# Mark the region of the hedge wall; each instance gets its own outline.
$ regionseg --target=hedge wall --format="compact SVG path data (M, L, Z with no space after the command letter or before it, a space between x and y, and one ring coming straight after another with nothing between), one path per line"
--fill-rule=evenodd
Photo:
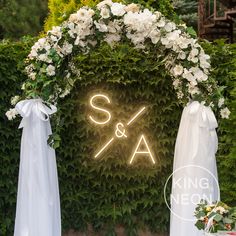
M165 94L157 94L152 83L139 83L144 78L136 76L129 91L125 91L127 87L116 81L115 77L105 85L98 80L97 86L111 93L112 98L118 100L118 104L124 104L114 112L118 115L127 103L127 108L131 112L133 108L128 106L129 103L133 103L135 99L134 95L137 91L142 100L154 106L151 112L153 118L149 121L159 142L155 144L163 148L163 153L159 153L161 162L157 169L143 168L129 168L124 166L127 156L122 156L120 160L114 159L108 154L108 161L100 162L88 161L83 151L95 144L92 138L86 142L82 142L84 133L80 129L87 130L89 137L96 135L93 128L85 125L84 114L80 112L85 110L83 99L87 96L86 89L95 89L91 83L83 82L83 86L79 86L63 103L62 109L65 113L64 119L65 123L63 133L63 148L59 149L57 157L61 196L63 229L73 228L83 230L87 228L87 223L91 223L96 229L105 228L107 235L114 235L114 224L120 224L125 225L127 235L136 235L137 227L148 226L154 231L167 231L169 213L163 201L162 188L166 176L171 172L174 140L180 116L180 110L175 101L169 77L152 65L144 64L141 59L136 70L144 73L144 77L150 73L157 78L157 83L168 95L168 99L164 101L160 100ZM32 44L32 40L25 40L18 43L5 42L0 44L0 144L0 234L6 236L12 235L13 230L19 161L20 132L17 128L19 124L19 119L9 123L4 115L9 106L10 97L20 92L20 84L24 80L23 67L23 61ZM230 101L232 113L230 121L221 121L219 132L220 140L218 160L219 177L223 201L236 205L236 159L235 131L236 123L236 81L235 77L236 65L236 45L225 45L220 41L215 47L208 43L204 43L205 50L213 55L212 61L214 69L213 74L220 83L227 86L226 94ZM87 57L78 57L77 62L84 67L83 74L91 81L99 72L88 73L91 69L90 59L97 65L98 70L102 70L105 76L109 74L109 70L105 68L108 62L102 64L96 55L103 55L103 62L110 56L108 49L105 47ZM122 56L126 57L124 49L118 48L111 61L117 71L123 72L122 67L132 68L129 63L137 63L131 59L127 65L122 61ZM132 58L145 56L129 52ZM173 127L172 129L161 128L161 125ZM171 111L177 109L173 116ZM132 200L127 204L127 198ZM166 135L172 139L165 139ZM146 70L152 68L150 72ZM167 79L163 83L163 78ZM131 96L126 96L127 92Z

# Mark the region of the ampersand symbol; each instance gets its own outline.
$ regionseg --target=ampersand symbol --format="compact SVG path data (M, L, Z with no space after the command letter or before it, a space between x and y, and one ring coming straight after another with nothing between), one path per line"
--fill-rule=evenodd
M127 137L125 133L125 129L123 123L117 123L116 126L115 135L119 138L123 137Z

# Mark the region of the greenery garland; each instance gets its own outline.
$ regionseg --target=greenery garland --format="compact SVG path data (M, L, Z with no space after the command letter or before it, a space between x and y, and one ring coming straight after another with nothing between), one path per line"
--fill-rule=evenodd
M33 47L27 59L28 64L26 68L28 79L22 86L24 92L22 97L17 96L12 98L12 106L22 99L37 98L42 98L45 103L52 104L57 104L58 98L63 98L70 93L76 81L80 80L80 70L75 67L73 60L74 56L80 54L87 54L94 48L105 42L114 48L117 44L128 43L145 54L155 53L157 61L161 61L173 79L173 85L176 92L179 103L185 105L191 100L196 100L212 107L220 107L221 118L228 118L230 113L229 109L225 106L223 96L221 95L223 88L218 86L215 80L211 78L210 73L211 68L210 63L210 57L206 54L196 39L192 38L185 25L177 25L167 19L158 11L152 11L134 3L127 5L106 0L99 3L95 8L83 7L74 14L70 15L69 19L60 26L53 27L53 29L47 32L47 36L38 40ZM16 109L10 109L6 114L9 119L13 119L17 114Z

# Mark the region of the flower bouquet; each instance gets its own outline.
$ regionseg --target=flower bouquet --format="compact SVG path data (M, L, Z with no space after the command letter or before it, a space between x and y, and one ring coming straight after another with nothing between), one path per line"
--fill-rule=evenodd
M208 204L207 201L202 200L197 206L195 210L195 214L194 214L197 219L195 226L200 230L204 230L206 236L214 234L215 235L236 235L236 233L231 231L235 228L236 222L236 208L234 207L230 207L224 203L223 202L219 202L214 204Z

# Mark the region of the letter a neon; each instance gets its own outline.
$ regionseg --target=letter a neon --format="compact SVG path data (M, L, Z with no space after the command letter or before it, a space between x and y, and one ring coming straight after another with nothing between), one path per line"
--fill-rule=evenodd
M148 154L153 164L155 164L155 162L154 158L152 154L145 138L144 135L141 135L140 139L139 140L135 150L131 158L130 163L131 165L137 153L138 154ZM142 146L142 142L146 147L146 150L138 150L140 146L141 144Z

